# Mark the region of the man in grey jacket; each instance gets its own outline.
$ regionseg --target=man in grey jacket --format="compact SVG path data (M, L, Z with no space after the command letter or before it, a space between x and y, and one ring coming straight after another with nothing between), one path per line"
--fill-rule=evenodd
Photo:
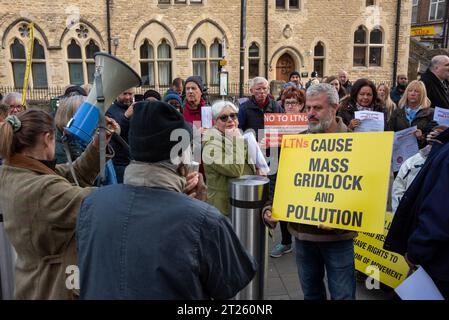
M356 232L347 230L335 229L322 225L316 226L294 223L289 223L288 229L295 238L296 254L296 259L299 277L305 300L323 300L327 298L324 283L325 269L327 274L329 290L332 300L355 299L356 284L355 279L354 248L353 238L357 236ZM306 109L308 116L308 130L304 133L308 134L321 133L340 133L349 131L341 118L336 116L339 99L337 92L333 86L325 83L309 86L306 95ZM268 225L275 226L276 221L272 219L270 210L265 210L264 218Z

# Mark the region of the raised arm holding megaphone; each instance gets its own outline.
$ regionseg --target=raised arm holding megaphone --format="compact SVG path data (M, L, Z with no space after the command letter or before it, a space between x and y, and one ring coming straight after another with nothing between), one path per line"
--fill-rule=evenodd
M70 121L65 129L65 134L69 137L79 140L86 144L91 141L97 129L100 128L100 175L102 180L104 180L105 156L106 144L105 134L106 130L106 123L105 118L106 108L110 106L114 99L121 93L129 88L141 86L141 77L130 67L126 63L111 55L103 52L99 52L94 55L95 61L95 77L93 86L87 98L86 102L83 103Z

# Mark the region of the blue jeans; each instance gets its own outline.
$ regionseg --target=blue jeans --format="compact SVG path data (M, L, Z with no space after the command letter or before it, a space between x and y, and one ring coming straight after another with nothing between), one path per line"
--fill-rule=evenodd
M328 286L332 300L355 300L356 282L355 277L354 248L353 239L333 242L316 242L299 240L295 238L296 243L296 259L299 277L305 300L327 300L324 282L325 268L327 273L328 282Z

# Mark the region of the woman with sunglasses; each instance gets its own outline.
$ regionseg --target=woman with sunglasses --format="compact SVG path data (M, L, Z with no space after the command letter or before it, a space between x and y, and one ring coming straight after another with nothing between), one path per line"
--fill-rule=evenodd
M202 155L208 188L208 203L216 207L222 213L228 217L230 209L229 202L229 180L245 175L252 175L256 174L256 168L254 164L248 164L248 158L247 147L245 141L238 128L238 108L232 103L228 101L217 101L212 106L212 114L214 122L214 127L208 131L203 138L203 151Z

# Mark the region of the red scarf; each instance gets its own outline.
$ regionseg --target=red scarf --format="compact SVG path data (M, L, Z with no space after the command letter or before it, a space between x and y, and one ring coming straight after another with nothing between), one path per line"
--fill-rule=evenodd
M183 112L183 115L186 122L195 123L197 126L201 127L201 108L206 105L206 104L205 100L201 99L200 102L200 106L196 108L197 109L192 108L191 104L186 100Z

